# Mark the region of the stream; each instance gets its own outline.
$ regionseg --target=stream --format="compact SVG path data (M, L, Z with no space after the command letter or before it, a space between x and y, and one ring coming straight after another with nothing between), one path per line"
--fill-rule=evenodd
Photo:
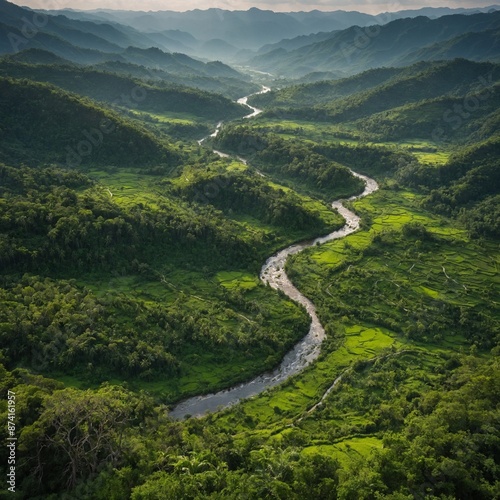
M272 288L283 291L291 300L304 306L311 319L310 329L306 336L301 340L285 355L280 364L274 371L262 374L249 381L218 392L189 398L179 403L169 412L169 416L175 419L180 419L187 416L200 417L206 414L232 406L242 400L256 395L285 381L290 377L298 373L318 358L321 348L321 344L325 337L325 331L318 318L315 305L293 285L284 271L285 264L288 257L315 245L342 238L358 230L360 225L360 218L343 205L343 200L332 202L332 206L345 220L345 225L340 229L325 236L292 245L278 252L267 259L260 272L261 281L269 284ZM352 201L371 194L379 188L376 181L366 176L351 171L353 175L363 180L365 184L365 190L359 195L353 196L346 201ZM253 118L263 111L248 104L249 95L236 101L249 107L253 111L243 118ZM216 137L222 125L221 121L217 126L216 131L208 137ZM258 94L270 91L269 87L264 87ZM224 157L229 156L214 149L214 152Z

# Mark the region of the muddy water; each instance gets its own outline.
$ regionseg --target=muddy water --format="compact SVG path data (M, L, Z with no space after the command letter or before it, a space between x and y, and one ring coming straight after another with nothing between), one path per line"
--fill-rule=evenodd
M261 269L260 278L264 283L268 283L272 288L283 291L289 298L305 307L311 319L310 329L306 336L291 349L284 357L280 365L272 372L260 375L249 381L219 392L190 398L176 405L168 415L173 418L179 419L189 415L197 417L231 406L246 398L257 395L269 388L276 386L301 371L307 366L317 359L320 353L321 344L325 337L325 331L318 318L314 304L306 297L291 283L284 270L285 264L288 257L315 245L342 238L356 231L360 224L360 218L354 213L345 207L341 200L332 203L332 208L337 210L344 218L346 222L342 228L325 236L321 236L315 239L292 245L269 257ZM365 189L360 195L349 198L350 201L369 195L378 189L377 182L368 177L352 172L356 176L365 181ZM246 117L256 116L261 111L256 108L252 108L252 113ZM245 105L249 96L237 101ZM261 92L266 92L270 89L266 88ZM215 133L219 131L220 125Z

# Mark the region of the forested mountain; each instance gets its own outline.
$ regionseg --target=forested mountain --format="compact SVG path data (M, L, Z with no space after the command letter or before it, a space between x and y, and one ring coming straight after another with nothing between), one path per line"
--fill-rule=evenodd
M158 84L158 81L162 81L177 85L191 87L210 92L221 94L234 100L244 95L248 95L258 91L260 87L254 83L245 79L229 77L223 77L199 75L192 74L188 76L174 73L170 71L149 68L131 63L125 63L117 61L111 61L92 66L97 70L114 73L128 77L137 78Z
M82 164L117 165L156 165L160 164L175 165L179 162L178 153L165 141L160 141L149 132L107 110L101 108L89 101L75 95L66 93L56 87L23 79L0 78L1 91L0 114L2 122L1 141L1 149L2 161L12 164L26 163L31 165L54 162L71 167Z
M494 29L492 30L487 30L476 33L467 33L451 39L428 46L408 55L403 58L401 62L405 64L410 64L415 61L450 60L458 57L476 61L500 61L500 30Z
M155 113L174 112L189 113L193 115L213 120L241 117L247 113L247 108L235 103L220 95L213 94L181 86L176 86L165 83L159 87L159 83L151 84L127 77L99 71L88 68L81 68L62 66L31 65L19 63L0 62L0 74L4 76L9 75L16 78L31 78L32 80L51 83L67 90L118 106L134 109L154 111Z
M258 106L263 105L279 108L275 112L284 112L289 116L331 121L353 121L405 105L431 99L440 98L444 96L463 100L467 94L476 92L485 97L486 111L494 111L494 103L486 98L490 93L490 89L500 78L500 66L492 63L478 63L461 59L448 62L430 63L419 63L408 68L397 69L389 68L373 70L350 78L332 82L320 82L313 84L286 88L272 93L252 97L251 102ZM438 117L447 109L437 105L433 116ZM360 121L360 126L364 127L366 122ZM308 102L309 106L304 106L303 102ZM298 109L290 109L289 104Z
M66 59L57 56L53 53L46 50L33 48L20 51L10 55L3 56L2 59L30 64L44 64L49 65L53 64L62 65L72 65L73 63Z
M257 56L250 63L262 70L285 76L299 76L314 71L342 70L351 74L375 67L394 65L404 65L417 60L412 54L434 44L443 42L470 33L477 33L489 30L498 30L500 26L500 11L489 13L445 16L434 20L424 17L401 19L382 25L374 25L363 28L356 26L340 31L323 41L306 45L288 52L284 49ZM471 57L480 60L484 58L479 45L475 55L470 46L455 44L455 53L450 57ZM432 59L432 52L420 52L421 58L418 60ZM497 59L499 55L495 45L489 53Z

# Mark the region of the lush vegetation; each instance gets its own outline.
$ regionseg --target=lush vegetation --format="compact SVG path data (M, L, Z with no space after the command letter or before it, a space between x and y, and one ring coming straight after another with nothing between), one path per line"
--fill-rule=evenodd
M287 180L300 184L311 192L321 193L329 199L336 197L347 196L361 192L363 183L352 175L346 167L329 160L324 156L316 152L305 143L294 143L281 139L275 135L265 135L248 127L238 126L223 129L216 138L215 142L217 146L243 155L250 156L254 164L280 181Z
M214 121L240 117L247 113L247 108L237 104L223 96L164 81L153 82L155 75L150 75L150 83L123 75L118 75L110 72L98 71L94 69L69 66L18 63L5 60L0 64L0 75L7 75L17 79L28 78L35 81L51 83L66 90L117 106L160 113L165 112L186 113Z
M179 154L166 138L160 140L143 127L125 120L115 113L81 97L67 93L55 87L26 80L16 80L8 78L0 78L0 87L3 98L0 104L2 150L0 154L0 160L13 164L24 162L31 165L53 162L72 167L93 163L103 165L162 165L171 167L179 163Z
M198 180L190 184L179 184L182 176L166 182L153 175L136 170L134 175L143 184L130 201L122 186L130 172L103 173L107 188L82 173L49 167L36 169L0 166L2 186L0 202L2 208L0 258L3 271L2 301L11 305L1 315L3 357L8 367L19 365L36 367L42 356L42 371L70 374L86 384L121 377L129 379L158 381L167 375L170 381L155 388L170 400L185 393L207 390L242 378L277 363L281 355L307 328L306 314L291 304L280 311L282 300L257 282L255 275L266 256L291 238L301 239L338 226L340 221L321 204L295 196L243 175L228 174L229 184L214 198L213 191L207 192L209 205L192 190L216 187L218 178L204 178L193 164L182 175L198 174ZM221 204L229 210L230 196L239 196L247 190L248 210L239 214L252 214L252 218L243 220L234 213L226 217L213 207ZM225 170L220 162L212 164L213 171ZM225 349L227 363L221 363L219 356ZM264 201L269 204L265 210L257 204ZM239 366L236 372L229 367Z
M45 51L30 50L0 62L0 339L0 439L9 437L9 396L15 395L16 491L12 498L179 499L374 499L491 499L499 497L500 427L499 190L498 65L460 60L372 70L343 80L294 86L252 98L267 110L255 120L224 124L217 136L196 144L220 119L239 118L248 111L223 96L172 85L183 74L191 74L193 86L219 84L232 91L256 86L222 63L202 63L183 55L133 47L122 50L124 60L105 63L97 69L72 66ZM314 304L327 335L317 361L279 386L203 419L172 420L168 410L183 398L224 389L277 366L287 351L309 330L307 311L259 280L259 269L269 256L290 244L341 228L344 220L329 206L333 199L361 193L364 184L349 169L375 177L381 190L361 200L343 202L362 217L360 231L293 255L284 267L291 280ZM62 35L110 50L141 34L86 22L86 33L69 31L70 19L54 21L54 34L40 33L37 43L67 44ZM464 26L494 23L496 15L463 19ZM386 27L372 47L357 58L364 59L389 36ZM20 9L0 0L0 7L11 16ZM466 117L461 112L476 99L482 102ZM423 23L422 18L393 25L391 29ZM81 58L95 58L97 49L82 49ZM161 66L154 71L124 61ZM3 460L0 469L5 479L9 466ZM234 156L212 153L211 146ZM336 42L324 37L325 49ZM130 96L117 103L114 94Z

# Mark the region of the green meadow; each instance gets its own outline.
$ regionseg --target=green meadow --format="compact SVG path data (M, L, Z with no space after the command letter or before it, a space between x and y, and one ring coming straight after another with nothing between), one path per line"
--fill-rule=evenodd
M326 453L345 463L381 449L384 427L380 425L380 411L394 412L395 391L400 394L416 394L440 386L443 368L456 356L469 351L471 343L486 354L493 331L474 337L470 333L471 329L493 328L500 318L500 299L498 295L500 255L495 244L471 241L463 229L448 220L423 210L420 205L421 196L406 190L383 189L352 204L353 208L363 216L363 229L341 240L336 240L304 251L289 260L286 270L295 283L317 306L319 316L328 333L320 359L291 380L216 417L209 417L221 430L238 429L237 439L267 440L282 446L298 442L305 453ZM337 378L342 378L322 404L310 412ZM426 232L417 236L409 230L414 226L417 232L424 227ZM395 363L398 369L397 380L393 380Z

